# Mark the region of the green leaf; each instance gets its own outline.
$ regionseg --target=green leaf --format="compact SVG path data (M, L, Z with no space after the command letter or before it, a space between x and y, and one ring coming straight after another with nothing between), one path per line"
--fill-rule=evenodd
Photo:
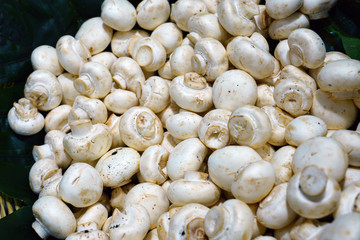
M33 216L31 206L26 206L9 215L4 218L0 219L0 231L2 240L11 240L22 239L33 240L40 239L31 226L33 221L35 220Z
M343 34L342 39L343 45L347 55L354 59L360 60L360 40L359 38L344 36Z

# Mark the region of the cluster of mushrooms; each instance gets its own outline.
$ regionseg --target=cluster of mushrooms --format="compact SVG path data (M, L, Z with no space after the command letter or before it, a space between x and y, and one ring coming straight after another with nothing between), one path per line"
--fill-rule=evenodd
M340 52L326 52L322 39L310 27L310 20L326 17L335 0L267 0L263 6L256 0L179 0L170 6L168 0L144 0L135 8L128 0L104 0L100 17L91 18L83 23L75 36L62 36L54 47L43 45L33 50L31 60L34 70L27 79L23 95L8 113L9 126L20 135L32 135L45 128L44 145L34 146L32 154L35 161L29 173L30 188L40 197L33 205L34 229L43 240L50 236L60 239L146 239L150 240L181 239L273 239L288 240L360 239L360 132L348 129L355 124L360 104L360 62ZM267 38L278 40L273 56L270 52Z

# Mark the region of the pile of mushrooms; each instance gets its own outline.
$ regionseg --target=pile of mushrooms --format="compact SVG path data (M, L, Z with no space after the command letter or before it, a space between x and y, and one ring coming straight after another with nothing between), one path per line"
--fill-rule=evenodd
M18 100L8 114L9 125L14 132L21 135L32 135L44 129L46 133L44 144L33 148L34 163L29 174L30 187L39 197L33 206L34 230L43 240L49 236L66 240L85 239L237 239L360 239L360 131L349 130L355 123L360 105L360 62L340 52L326 52L324 43L318 34L310 29L311 20L326 17L335 0L267 0L264 5L255 0L179 0L170 5L167 0L143 0L136 8L128 0L104 0L100 15L83 22L75 36L66 35L60 38L55 46L40 46L32 51L31 62L34 70L29 76L24 87L24 97ZM272 55L269 49L268 38L279 41Z

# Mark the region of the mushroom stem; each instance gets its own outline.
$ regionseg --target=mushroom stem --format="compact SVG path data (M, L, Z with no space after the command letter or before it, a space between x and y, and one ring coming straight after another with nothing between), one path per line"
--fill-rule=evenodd
M27 98L37 107L42 106L46 103L48 99L49 93L46 87L42 85L38 84L36 84L28 90L27 94Z
M294 65L296 67L303 65L304 56L301 47L295 44L293 45L292 45L289 51L290 51L290 55L289 53L291 64Z
M37 114L38 114L37 109L37 108L33 106L29 100L25 98L20 98L17 104L15 101L13 105L16 111L17 115L18 115L23 119L35 119Z
M189 72L191 73L186 73L184 76L184 81L185 85L189 87L190 88L198 90L205 89L207 85L207 82L205 78L200 76L196 73L193 73Z
M153 118L149 113L145 112L141 112L137 117L136 120L136 124L137 130L142 137L146 139L151 139L151 138L155 133L155 123Z
M32 227L37 234L38 234L41 239L45 239L49 237L50 235L46 229L46 227L37 220L36 220L32 223Z
M145 45L140 47L139 47L137 52L134 58L139 65L143 67L151 64L153 60L153 52L151 48L151 47Z
M318 196L324 192L326 188L327 182L327 177L325 173L315 165L309 165L304 168L301 173L300 178L300 187L301 189L306 195L311 196Z
M199 54L195 54L192 58L192 66L194 71L201 75L204 75L206 72L206 65L207 67L206 59L202 56Z
M74 86L78 92L79 92L84 95L87 94L91 94L94 90L94 86L89 75L84 74L84 75L79 76L75 81L74 79Z
M117 87L121 89L126 89L126 80L119 74L117 73L113 75L113 80L116 84L116 88Z

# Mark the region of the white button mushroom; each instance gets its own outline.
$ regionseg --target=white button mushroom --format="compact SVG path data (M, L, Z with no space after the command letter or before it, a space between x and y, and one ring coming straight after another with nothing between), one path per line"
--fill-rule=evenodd
M192 67L191 61L192 57L194 54L194 50L192 46L188 45L182 45L178 47L171 53L169 60L170 66L172 72L175 76L179 76L184 75L189 72L193 72L194 71Z
M317 88L317 84L315 80L304 71L301 69L291 65L285 65L281 70L280 75L280 79L290 79L292 78L303 81L307 85L309 86L312 92L313 93Z
M298 146L302 143L312 138L317 137L324 137L327 132L327 126L325 122L321 119L317 117L310 115L304 115L296 118L287 124L285 131L285 138L287 143L294 146Z
M148 107L155 113L159 113L167 107L170 102L170 97L169 86L170 82L158 76L153 76L148 78L143 85L140 85L137 91L137 96L139 99L140 106Z
M167 196L171 203L176 206L183 206L190 203L198 203L208 207L212 206L219 200L220 196L220 190L213 182L209 180L207 173L198 172L192 171L186 171L183 179L178 179L170 183L167 192Z
M77 118L84 119L90 119L93 124L100 123L105 123L108 117L107 109L105 104L101 100L97 99L90 98L81 95L76 97L72 106L72 110L69 115L68 118L68 122L70 122L77 119Z
M135 93L131 91L120 89L115 88L113 87L111 91L108 95L106 95L103 101L107 109L108 110L114 113L118 114L122 114L132 107L136 106L139 104L138 99Z
M271 191L260 203L256 213L257 220L266 227L273 229L279 229L285 227L291 223L297 216L297 215L290 207L287 202L287 191L288 183L283 183L274 187Z
M333 138L342 144L345 150L348 154L349 161L349 165L352 166L359 167L360 165L360 152L359 148L360 138L360 133L355 131L342 129L343 130L338 130L334 132L331 136L331 138Z
M55 75L48 71L44 70L36 70L31 73L28 77L24 89L24 94L25 98L29 99L34 106L43 111L47 111L52 109L56 107L61 103L62 97L62 89L60 84L58 80Z
M152 183L140 183L133 187L127 194L125 198L125 203L124 201L125 208L132 204L138 204L143 206L147 211L149 215L150 219L150 229L156 228L157 221L160 216L168 210L169 206L169 201L165 192L162 187L156 184Z
M107 219L108 217L108 212L105 206L99 202L86 208L82 208L80 211L82 214L78 217L77 218L77 232L84 232L88 231L90 232L96 230L100 230Z
M303 13L308 15L312 21L313 20L320 19L328 17L328 12L337 2L337 0L303 0L303 3L299 11Z
M37 133L43 129L44 125L44 117L37 109L29 100L25 98L18 99L18 103L14 102L12 107L9 111L7 117L8 122L11 129L16 133L22 135L32 135Z
M348 155L341 144L334 139L326 137L316 137L306 141L300 145L299 145L294 154L292 164L292 168L295 173L300 173L306 166L311 165L315 165L323 171L325 172L325 174L339 182L344 178L345 172L348 165Z
M232 70L228 70L217 77L214 83L212 88L213 92L213 101L216 108L227 109L225 110L233 111L237 108L246 105L255 105L257 98L257 86L255 81L252 76L241 70L236 69Z
M291 64L290 61L290 57L289 53L290 49L288 44L288 40L286 39L280 41L275 48L274 53L275 58L280 61L280 62L283 68L284 67Z
M100 63L106 67L110 70L112 65L116 60L117 58L112 52L108 51L104 51L99 53L95 55L94 55L89 59L91 62L95 62Z
M105 187L110 187L114 188L122 186L130 182L131 181L131 177L139 171L140 155L137 151L131 148L125 147L120 147L111 150L104 154L98 161L95 168L99 173Z
M113 29L104 23L101 17L94 17L89 19L82 23L75 36L75 39L80 40L83 45L88 49L91 55L94 55L103 51L104 51L111 41L113 33Z
M122 211L116 208L113 213L110 221L109 230L110 239L135 240L142 240L146 235L146 234L150 228L150 219L149 214L146 209L146 208L139 204L130 204Z
M275 172L272 166L269 162L262 160L249 163L242 166L237 171L231 185L231 191L234 197L247 203L255 203L261 201L271 190L275 182Z
M149 37L150 35L149 33L143 30L139 29L140 30L132 29L134 30L124 31L119 31L114 33L111 42L111 50L114 55L118 57L122 57L126 56L126 57L130 56L134 46L135 42L139 39L145 37Z
M80 68L79 72L79 76L74 82L74 86L77 91L83 95L92 98L102 98L106 96L110 92L112 84L112 77L110 72L107 67L100 63L94 62L87 62Z
M157 1L149 0L142 0L138 5L136 9L137 15L137 22L141 28L148 30L153 30L158 26L163 23L164 23L168 20L170 13L170 5L168 1L166 0L155 0Z
M231 135L237 144L249 146L254 148L258 148L266 144L270 138L272 132L271 123L266 113L260 108L253 106L247 105L240 107L233 111L230 117L228 125Z
M340 199L341 188L335 179L323 171L315 165L308 165L301 170L302 171L296 173L289 181L287 189L287 201L290 207L298 214L303 217L312 219L325 217L335 211Z
M208 212L205 217L204 226L206 235L211 239L231 239L235 240L246 239L250 239L252 235L253 231L252 232L253 219L254 217L252 212L248 205L241 201L237 199L231 199L221 203L217 206L211 208Z
M59 184L59 195L62 200L76 207L86 207L91 205L97 202L100 198L102 194L103 190L103 183L100 175L96 169L86 163L77 162L70 165L70 166L65 172Z
M160 144L163 138L163 128L162 124L160 120L149 108L140 106L136 106L129 109L122 115L120 122L120 134L121 138L126 145L133 148L138 151L144 151L148 147L155 144Z
M339 203L333 215L335 219L338 218L343 215L353 212L360 212L359 206L360 200L360 182L356 181L345 187L341 193Z
M99 158L109 150L111 146L112 140L110 129L104 124L99 123L93 125L89 119L80 119L69 122L71 132L66 135L63 140L64 149L70 156L73 160L77 161L81 161L90 162Z
M56 50L54 47L46 45L41 45L33 50L31 54L31 63L34 70L46 70L52 73L56 76L59 76L64 70L62 66L61 66L57 56Z
M80 69L83 64L87 62L91 55L88 49L82 44L80 40L77 40L73 37L69 35L65 35L58 39L56 46L56 50L59 61L63 68L68 72L75 75L78 75Z
M186 171L198 171L200 168L208 152L208 148L197 138L189 138L179 143L175 147L170 153L167 163L167 167L168 175L171 180L175 180L180 179L184 177Z
M282 19L287 17L296 12L302 6L303 2L303 0L294 0L290 1L286 0L267 0L266 3L266 10L267 12L272 18L277 19Z
M207 79L207 81L213 81L228 69L228 60L226 50L224 46L218 40L211 38L203 38L196 42L194 49L194 54L191 59L191 62L193 70Z
M38 195L40 192L46 184L46 183L52 181L50 180L57 178L59 174L61 177L61 171L54 160L52 159L40 159L33 164L29 172L29 182L31 190Z
M199 138L208 148L213 149L218 149L227 146L231 141L230 133L228 127L228 121L232 112L225 109L215 109L206 113L199 123L198 130L198 134Z
M70 128L68 124L68 120L70 113L72 109L71 105L70 105L62 104L64 105L60 105L48 112L44 120L45 122L45 129L44 127L45 132L48 132L54 130L59 130L66 133L70 130Z
M210 209L200 204L195 203L191 203L182 207L174 214L170 220L168 234L168 240L193 239L204 239L206 236L204 226L204 221L205 217L209 210Z
M234 37L228 44L226 48L228 55L229 61L237 68L243 70L247 72L256 79L263 79L272 75L275 67L275 59L270 53L263 49L257 46L250 38L244 37Z
M349 99L347 100L336 100L332 99L331 93L327 93L319 89L314 92L313 97L313 102L312 106L310 110L311 115L321 118L326 124L328 129L346 129L350 127L355 121L357 116L358 110L353 101Z
M226 146L215 151L209 156L208 161L208 170L210 178L215 184L226 191L231 192L231 185L235 177L237 170L243 166L249 163L257 161L262 160L259 154L253 149L249 147L245 146L238 146Z
M292 167L291 165L296 148L292 146L287 145L280 148L276 151L270 161L269 161L272 165L275 171L275 185L281 184L289 181L293 174Z
M101 10L101 18L105 24L118 31L128 31L133 28L136 23L136 11L134 6L127 0L106 0L102 3Z
M182 140L190 138L194 138L198 137L198 128L202 118L201 116L195 113L188 111L183 110L176 114L167 118L165 127L171 135L175 138Z
M256 26L253 20L254 16L259 14L259 10L258 5L254 2L250 0L243 1L235 0L224 0L219 3L217 11L219 21L226 31L235 36L250 36L255 30Z
M260 108L264 106L276 106L273 96L274 87L264 83L262 84L257 85L257 97L256 101L255 106L260 107Z
M35 201L32 207L33 214L35 218L35 221L32 225L32 227L35 231L40 237L40 238L45 239L51 236L61 239L65 239L69 235L75 231L76 227L76 220L72 212L68 206L64 202L57 198L52 196L45 196Z
M206 79L198 74L193 72L189 72L182 76L175 77L171 82L170 87L170 95L177 105L184 109L189 110L195 112L203 112L211 109L213 105L212 96L212 90L211 86L207 83Z
M57 78L60 84L62 89L63 95L62 99L61 104L72 105L76 97L80 95L80 94L75 88L73 82L78 76L66 72L58 76Z
M141 174L145 181L150 183L161 184L165 182L167 178L167 171L166 167L168 158L169 157L169 153L166 148L160 145L152 145L145 150L142 154L140 160L140 164L139 169Z
M287 17L276 20L271 23L268 30L270 38L272 39L279 40L287 39L289 37L290 33L296 29L303 28L309 28L310 26L310 22L307 16L306 15L299 12L297 12Z
M289 55L291 64L297 67L304 66L311 69L319 67L323 62L325 58L326 51L324 43L320 37L317 33L310 29L302 28L298 28L290 33L288 37L288 43L290 50Z

